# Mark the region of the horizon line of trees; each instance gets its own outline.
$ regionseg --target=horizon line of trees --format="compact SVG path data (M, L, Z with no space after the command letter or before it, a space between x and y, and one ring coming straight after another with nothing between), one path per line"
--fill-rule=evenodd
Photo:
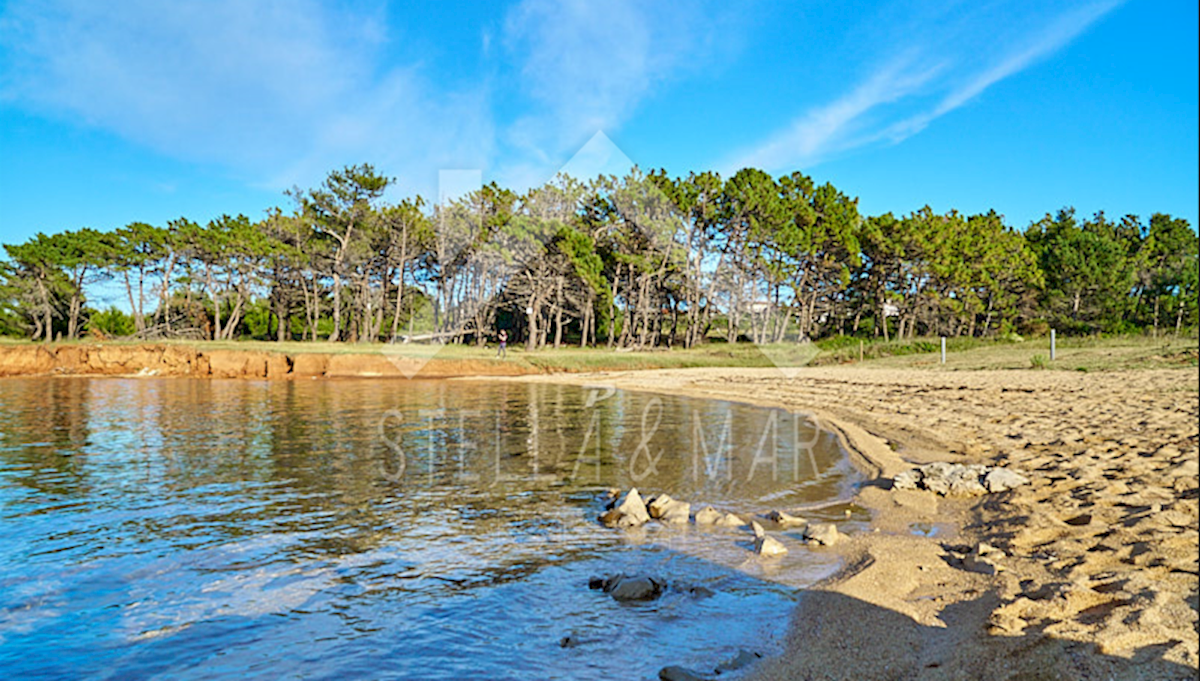
M1084 219L1065 207L1017 232L997 214L934 213L928 206L905 216L862 216L856 199L798 172L776 178L758 169L743 169L726 180L710 171L672 178L662 171L580 180L564 176L520 194L492 183L459 199L435 206L418 197L385 204L380 198L393 181L364 163L334 171L317 188L288 191L293 209L270 208L260 221L225 215L202 225L183 217L160 226L136 222L107 233L88 228L34 236L21 244L4 244L7 261L0 261L0 334L46 341L83 336L230 340L242 338L346 342L415 341L482 343L502 327L530 350L567 343L639 349L667 346L691 347L712 339L776 344L848 334L882 339L1043 332L1051 327L1070 334L1194 329L1198 325L1197 236L1186 220L1155 212L1146 223L1131 214L1113 222L1101 212ZM97 287L114 285L123 292L126 308L93 309L88 298Z

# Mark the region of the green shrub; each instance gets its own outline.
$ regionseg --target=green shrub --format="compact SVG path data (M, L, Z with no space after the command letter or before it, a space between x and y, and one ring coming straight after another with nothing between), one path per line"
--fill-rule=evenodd
M110 337L121 337L133 335L136 329L133 317L112 305L108 309L92 313L86 325L88 330L95 329Z

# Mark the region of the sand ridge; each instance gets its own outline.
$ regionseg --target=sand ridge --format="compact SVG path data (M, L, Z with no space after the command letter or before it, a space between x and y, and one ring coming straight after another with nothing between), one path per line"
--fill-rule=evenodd
M873 511L874 532L858 535L836 548L846 563L841 573L803 595L792 624L787 654L756 669L760 678L932 679L1127 678L1195 678L1198 662L1198 488L1200 377L1192 368L1096 373L1057 371L951 371L832 367L804 369L693 369L521 378L734 400L810 413L841 434L874 480L859 490L858 502ZM889 478L910 465L940 460L1009 466L1033 479L1031 485L997 495L963 499L937 497L926 491L890 491ZM983 541L1003 551L1000 574L990 576L964 570L960 557ZM942 530L933 537L913 528Z

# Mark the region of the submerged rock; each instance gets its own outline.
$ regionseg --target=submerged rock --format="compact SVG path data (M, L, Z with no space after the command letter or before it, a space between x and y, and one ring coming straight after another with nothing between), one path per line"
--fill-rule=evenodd
M614 508L608 510L599 516L600 522L605 526L611 528L617 527L620 520L624 515Z
M738 653L733 657L718 664L712 672L701 671L676 665L665 667L659 672L659 681L712 681L725 673L739 671L759 660L763 654L743 649L739 649Z
M803 536L806 541L826 546L831 546L837 543L842 537L833 523L821 523L819 524L811 524L806 527Z
M773 510L763 516L764 518L782 526L786 527L806 525L807 521L803 518L791 515L785 512L777 510Z
M684 667L676 665L672 665L660 669L659 676L660 681L711 681L715 679L715 675L703 673Z
M602 589L618 602L627 602L652 600L661 595L666 586L666 582L647 576L627 576L623 574L618 574L608 578L593 577L589 581L589 587L593 589Z
M623 578L606 590L612 598L620 602L653 600L661 594L665 585L650 577L639 576L635 577Z
M614 488L610 488L599 495L599 499L605 504L605 509L608 510L614 508L620 496L620 490Z
M695 521L697 525L714 525L721 519L722 514L711 506L707 506L703 509L695 514Z
M742 518L732 513L727 513L720 517L720 519L715 523L720 526L729 527L743 527L747 524Z
M717 674L739 670L755 662L761 658L763 654L744 649L740 649L734 657L719 664L715 670Z

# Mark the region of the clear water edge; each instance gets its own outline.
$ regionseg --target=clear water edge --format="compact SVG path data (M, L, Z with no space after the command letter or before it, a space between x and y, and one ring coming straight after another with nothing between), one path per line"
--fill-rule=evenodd
M608 531L595 523L601 488L634 486L745 513L792 507L845 495L856 478L832 434L804 431L805 423L785 412L721 402L540 385L355 381L295 383L169 379L19 379L0 382L0 666L7 674L87 678L462 678L588 678L617 669L651 679L664 664L712 665L743 647L771 653L780 643L797 589L827 576L837 565L783 534L793 552L772 562L753 556L747 531L651 525L634 532ZM590 575L645 572L668 578L673 586L661 600L625 606L585 587ZM698 599L686 589L707 586L715 595Z

